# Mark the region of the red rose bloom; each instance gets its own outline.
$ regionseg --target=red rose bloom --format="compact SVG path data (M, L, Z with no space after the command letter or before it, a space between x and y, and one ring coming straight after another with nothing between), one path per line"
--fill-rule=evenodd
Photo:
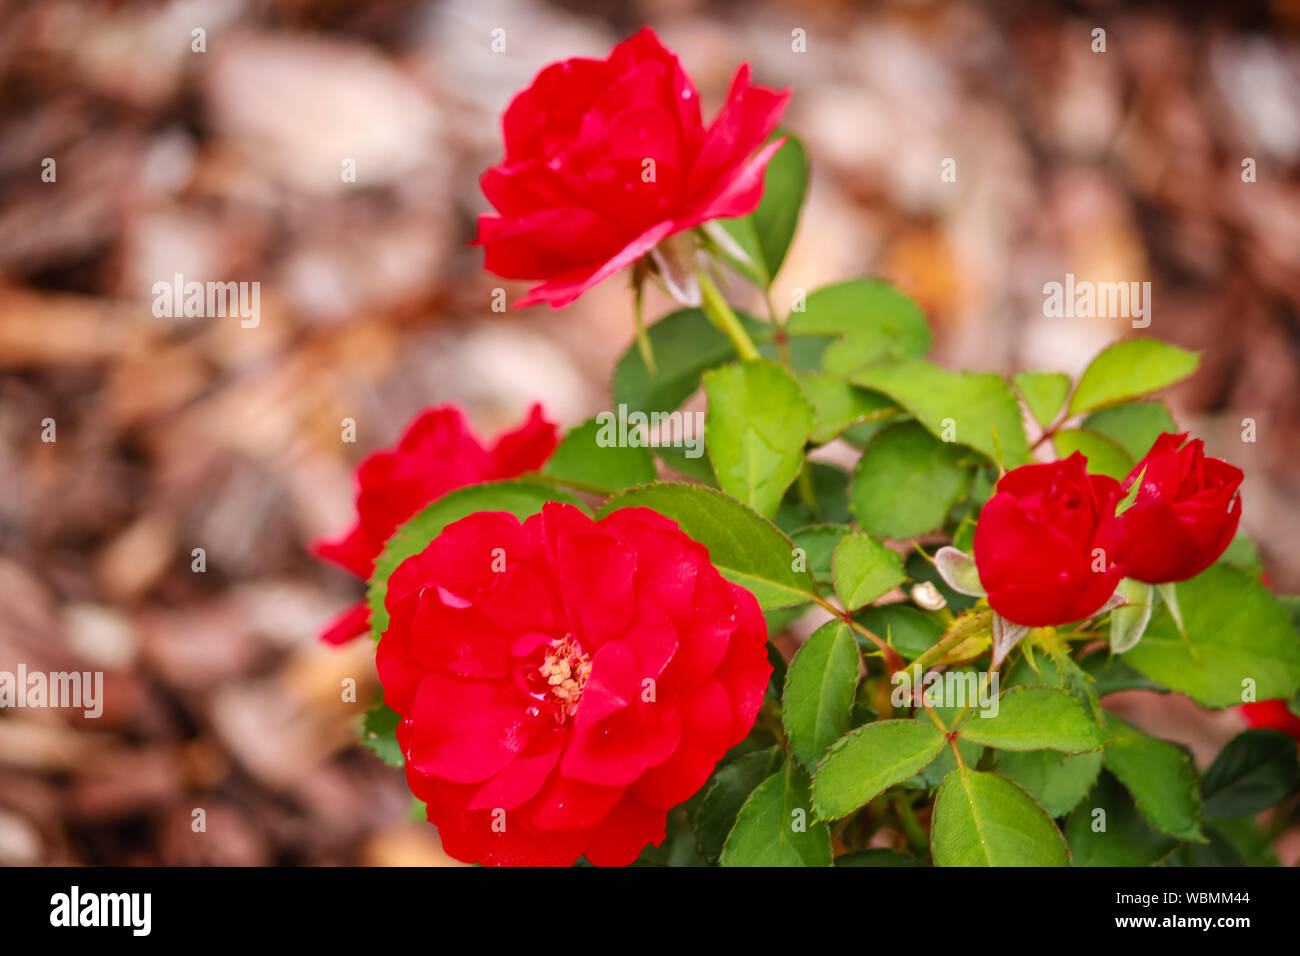
M1240 705L1239 709L1248 724L1252 727L1278 730L1287 733L1300 742L1300 717L1290 711L1285 700L1268 700Z
M1077 452L1063 461L1023 466L1005 474L997 483L996 492L982 510L974 534L974 555L981 584L987 592L990 605L1007 620L1026 626L1049 626L1082 619L1098 610L1113 593L1124 572L1113 560L1116 506L1122 494L1118 483L1110 477L1086 474L1086 458ZM1104 570L1093 570L1100 563Z
M1127 493L1141 474L1143 483L1132 506L1119 517L1118 558L1131 578L1151 584L1182 581L1193 577L1211 565L1230 544L1240 521L1241 503L1238 490L1244 476L1241 470L1222 460L1205 456L1201 439L1185 442L1187 434L1163 433L1126 479L1123 487Z
M412 421L396 447L371 454L358 467L357 520L351 531L336 541L319 540L312 545L312 553L366 580L372 572L374 561L397 528L427 504L457 488L481 482L511 478L542 466L558 444L556 427L545 419L539 404L532 405L527 420L515 430L500 435L490 449L484 447L472 431L462 410L452 404L429 408ZM321 640L335 645L365 632L370 625L366 604L362 601L342 613L321 632Z
M748 215L761 200L765 168L782 141L761 146L775 127L789 94L750 84L748 64L739 69L720 113L709 127L702 125L698 93L676 58L648 27L614 48L606 61L576 58L549 65L509 105L502 118L506 158L481 176L482 191L499 213L480 216L476 243L485 246L485 268L505 278L541 280L518 305L546 301L559 308L650 251L662 239L714 219Z
M571 865L580 854L597 865L626 865L647 845L663 841L667 812L702 787L721 757L744 738L756 717L769 677L765 621L752 594L726 581L711 564L706 549L685 536L673 522L647 509L620 509L596 523L572 506L553 503L522 523L506 512L477 513L448 526L423 553L404 562L389 579L386 603L391 622L378 646L377 665L387 704L403 718L397 731L412 792L425 802L449 855L490 865Z

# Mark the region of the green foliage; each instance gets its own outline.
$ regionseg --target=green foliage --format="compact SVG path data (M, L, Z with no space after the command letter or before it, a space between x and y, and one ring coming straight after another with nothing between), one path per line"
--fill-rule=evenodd
M1149 824L1124 786L1109 773L1103 772L1092 790L1078 805L1067 821L1065 831L1075 864L1079 866L1152 866L1168 856L1178 845L1178 840L1161 832Z
M1063 407L1069 393L1071 382L1069 376L1064 373L1054 372L1023 372L1014 376L1014 383L1030 412L1038 423L1045 428L1055 420Z
M577 482L579 487L611 493L630 486L653 481L656 476L652 452L647 448L610 443L610 431L617 442L617 428L605 425L592 418L573 428L567 433L543 468L543 473L557 479Z
M1196 370L1200 353L1191 352L1153 339L1134 339L1117 343L1102 351L1090 364L1081 376L1069 406L1069 414L1073 415L1130 400L1160 390L1186 377Z
M734 265L760 285L769 286L780 270L795 232L808 181L809 171L806 151L801 141L790 132L782 130L777 135L786 137L786 141L768 163L765 173L763 198L754 213L738 219L719 220L719 224L744 252L744 258L730 257Z
M1123 656L1125 661L1136 670L1166 687L1188 695L1204 706L1221 709L1251 699L1288 698L1300 690L1300 640L1285 608L1271 592L1252 575L1226 564L1217 564L1176 588L1186 633L1183 637L1169 613L1155 615L1140 642ZM1250 689L1254 697L1243 696Z
M1252 729L1239 734L1224 747L1206 772L1200 787L1206 817L1244 817L1263 811L1285 799L1300 783L1300 766L1295 739L1283 732L1266 729Z
M726 578L752 591L764 609L788 607L807 602L817 591L810 572L793 570L793 542L773 524L735 499L713 489L676 483L659 482L622 492L605 502L600 511L602 516L622 507L647 507L677 522L682 531L708 548L711 561Z
M829 866L833 863L829 829L826 824L815 820L810 809L808 775L795 762L789 762L784 770L774 773L760 784L745 801L722 850L720 861L723 866Z
M835 548L832 568L835 589L845 608L852 611L871 603L903 582L905 576L899 554L865 533L855 532L844 537Z
M1011 389L1002 377L993 373L952 372L919 358L873 365L860 371L851 378L854 384L886 394L914 416L936 437L964 445L1009 468L1029 462L1029 452L1019 406Z
M711 370L704 375L704 385L709 404L705 423L707 447L720 487L767 518L774 516L787 488L798 475L804 460L804 446L812 427L812 412L794 377L773 362L758 360Z
M791 662L786 676L782 698L784 726L792 753L811 771L830 746L848 730L861 664L858 648L850 630L843 622L832 620L817 630L800 649Z
M1184 748L1144 734L1114 715L1109 715L1107 722L1108 741L1102 757L1105 768L1124 785L1149 823L1161 832L1180 839L1203 840L1200 828L1201 804L1194 765Z
M1068 866L1069 856L1065 841L1055 824L1023 789L999 774L958 768L945 778L936 796L931 834L932 852L935 864L941 866Z
M886 538L899 538L919 535L941 526L948 513L970 487L972 470L966 466L962 447L941 441L916 422L908 422L887 428L871 442L856 466L850 491L850 506L859 524L870 533Z
M888 720L868 724L852 731L837 741L817 767L813 785L813 802L820 819L835 819L846 816L867 803L888 788L911 777L935 758L946 743L943 734L932 723L909 720Z
M988 709L971 709L955 729L965 739L1001 750L1026 751L1049 749L1067 753L1082 753L1100 749L1106 741L1103 732L1080 702L1064 691L1046 687L1017 687L1006 691L998 699L999 706L995 715Z

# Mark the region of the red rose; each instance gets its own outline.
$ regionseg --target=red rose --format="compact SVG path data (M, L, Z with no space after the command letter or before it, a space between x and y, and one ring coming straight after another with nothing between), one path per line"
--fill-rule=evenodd
M490 449L484 447L472 431L462 410L452 404L430 407L412 421L396 447L371 454L358 467L357 520L351 531L337 541L319 540L312 545L312 553L366 580L372 572L374 561L397 528L426 505L450 491L474 483L511 478L542 466L557 445L556 427L544 418L540 405L534 403L525 422L515 430L500 435ZM335 645L367 631L370 619L364 601L343 612L320 633L321 640Z
M529 88L518 94L502 116L506 158L481 176L482 191L499 213L480 216L476 243L485 246L485 268L505 278L541 280L518 305L547 301L556 309L638 259L665 238L714 219L748 215L761 200L765 168L782 141L759 148L775 128L789 94L750 84L748 64L738 70L722 110L709 127L702 125L698 93L676 58L648 27L614 48L606 61L578 58L555 63L542 70Z
M621 509L596 523L572 506L553 503L521 524L508 513L478 513L450 525L423 553L404 562L389 579L386 603L391 622L378 646L377 663L386 703L403 718L397 731L411 789L426 804L449 855L490 865L569 865L581 854L597 865L626 865L665 836L666 813L703 786L720 758L750 731L770 676L764 619L752 594L720 577L704 548L684 535L673 522L647 509Z
M1285 700L1269 700L1243 704L1239 708L1247 723L1254 728L1275 729L1291 735L1300 743L1300 717L1290 711Z
M1209 567L1229 545L1240 521L1241 503L1238 490L1244 476L1241 470L1222 460L1205 456L1201 439L1184 442L1188 435L1163 433L1126 479L1123 487L1127 493L1141 474L1143 482L1134 502L1119 518L1118 560L1125 566L1127 577L1153 584L1187 580Z
M991 606L1008 621L1027 626L1055 625L1082 619L1097 611L1113 593L1124 572L1113 560L1116 506L1122 493L1115 479L1086 473L1086 458L1077 452L1063 461L1023 466L1005 474L998 482L995 494L982 509L974 534L974 555L979 578Z

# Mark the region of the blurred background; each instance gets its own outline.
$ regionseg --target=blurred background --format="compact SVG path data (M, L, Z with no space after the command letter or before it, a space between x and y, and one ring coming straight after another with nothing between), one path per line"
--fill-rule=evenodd
M411 820L405 780L355 744L355 724L377 691L368 640L335 650L315 643L319 627L362 593L362 584L308 557L306 544L351 524L354 466L428 403L460 401L485 436L519 420L534 397L563 425L607 408L610 367L631 339L631 301L624 281L611 280L566 310L491 311L492 289L523 290L486 274L472 239L480 171L500 158L498 114L544 64L574 55L598 56L648 22L694 76L711 118L738 63L751 60L757 81L794 91L785 123L807 142L814 168L810 196L776 295L862 274L889 277L917 299L936 327L936 359L953 368L1081 370L1096 350L1131 331L1127 319L1044 318L1042 284L1065 278L1152 282L1151 335L1203 351L1201 372L1167 396L1176 418L1246 470L1244 520L1279 591L1300 589L1300 1L1174 4L645 0L613 5L564 0L189 0L167 3L0 2L0 669L105 671L103 717L55 709L0 713L0 864L416 864L445 862L433 827ZM261 282L261 320L154 318L152 285L179 273L191 279ZM1125 701L1120 707L1151 730L1189 743L1202 765L1244 724L1235 713L1209 715L1174 697ZM1256 420L1258 442L1242 443L1242 418ZM344 679L357 680L357 703L340 701ZM491 52L493 29L505 29L506 52ZM1300 859L1300 844L1282 841L1283 861ZM807 53L792 52L794 29L806 31ZM939 177L946 158L956 159L957 182ZM204 548L206 570L192 571L193 549ZM356 421L356 443L342 441L346 418ZM1105 29L1106 52L1093 52L1095 28Z

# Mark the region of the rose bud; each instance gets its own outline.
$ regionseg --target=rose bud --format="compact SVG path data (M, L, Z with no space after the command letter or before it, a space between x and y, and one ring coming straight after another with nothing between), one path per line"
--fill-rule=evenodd
M341 538L332 541L321 539L312 545L312 553L364 579L371 577L374 561L397 528L425 506L450 491L475 483L511 478L541 467L554 451L558 440L556 427L544 418L540 405L534 403L524 424L498 437L490 448L485 448L472 431L462 410L452 404L430 407L413 420L395 447L375 452L363 460L357 471L356 521L353 528ZM326 643L338 644L366 632L370 619L364 601L347 609L326 626L319 637Z
M542 280L517 305L547 301L557 309L650 252L661 240L714 219L740 217L755 211L763 193L765 167L783 141L765 144L785 106L789 94L751 84L748 64L739 69L719 114L709 126L702 124L698 92L673 53L662 46L653 30L646 28L614 48L607 60L572 59L548 65L511 103L502 117L505 160L482 175L481 188L498 213L480 216L476 243L485 247L485 268L507 279Z
M377 667L386 702L401 718L397 733L412 792L423 801L449 855L490 865L571 865L581 854L596 865L626 865L664 839L667 812L699 791L725 753L744 738L754 722L770 677L764 618L752 593L725 580L709 561L708 553L667 518L644 508L618 510L596 523L575 507L554 502L522 523L507 512L477 513L450 525L422 553L403 562L389 579L386 600L391 621L377 648Z
M1098 611L1114 591L1124 572L1113 558L1116 529L1115 510L1122 493L1115 479L1086 473L1086 459L1078 451L1065 460L1019 467L1000 478L994 495L982 509L974 534L974 555L980 581L994 610L1010 622L1031 627L1055 625L1082 619Z
M1140 476L1141 485L1131 506L1120 515L1117 560L1124 565L1128 577L1150 584L1184 581L1198 574L1217 560L1233 539L1241 516L1241 502L1238 489L1243 479L1242 471L1222 460L1204 455L1202 440L1185 441L1187 434L1163 433L1125 480L1124 489L1127 493Z

